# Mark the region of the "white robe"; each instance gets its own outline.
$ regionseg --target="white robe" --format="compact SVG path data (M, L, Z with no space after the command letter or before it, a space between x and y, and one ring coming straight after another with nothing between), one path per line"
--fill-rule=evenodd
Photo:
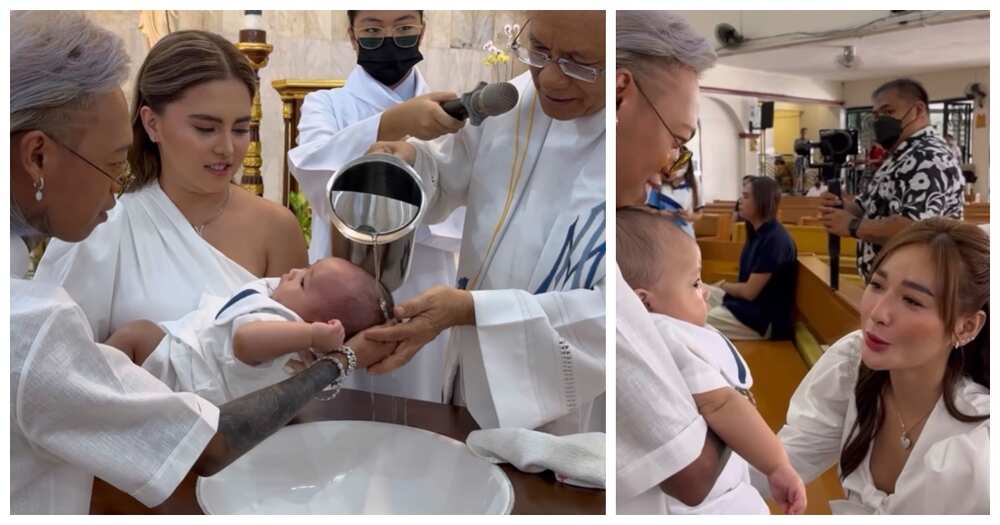
M674 338L664 339L639 299L623 278L616 264L616 476L617 510L618 514L639 514L668 513L667 496L660 491L659 484L693 462L700 455L708 428L706 422L698 412L685 378L689 376L702 376L717 380L717 387L726 385L704 362L673 344Z
M306 96L299 124L298 146L288 153L289 167L309 201L312 209L312 227L309 254L311 263L331 254L331 227L326 186L331 173L350 161L363 155L376 140L382 112L412 97L430 91L416 67L397 89L390 89L372 78L359 66L355 66L343 88L313 92ZM459 247L464 210L459 210L443 223L417 228L409 278L393 295L397 305L436 285L452 286L455 280L456 256ZM432 401L440 401L444 375L444 351L448 336L445 332L431 342L405 366L390 374L374 376L360 370L344 381L344 386L385 394Z
M289 377L283 366L292 355L282 357L257 365L244 364L233 353L233 339L239 327L249 322L264 321L274 322L303 321L296 313L270 297L280 278L266 278L251 282L230 298L221 298L205 295L198 309L175 321L158 323L166 334L151 355L142 363L142 367L175 391L192 392L218 405L277 383Z
M848 499L829 502L834 514L986 514L990 512L989 472L990 460L990 420L972 423L959 422L947 413L943 400L939 400L927 420L895 485L895 493L888 495L875 488L870 471L871 449L859 466L842 482ZM857 418L854 392L863 342L861 330L847 335L831 346L815 364L797 388L791 400L786 423L779 434L793 465L805 482L809 483L839 461L842 449ZM965 414L989 414L989 389L964 378L956 387L956 407ZM753 482L763 493L767 483L756 473Z
M668 341L672 352L688 352L707 366L686 366L681 369L691 394L696 394L718 389L720 376L726 386L749 391L754 382L747 363L726 337L710 326L701 327L659 314L650 314L654 324L664 341ZM703 502L695 507L689 507L678 500L664 494L656 487L652 496L665 499L669 514L769 514L768 506L751 484L748 463L738 454L732 453ZM677 360L682 363L689 363L686 355Z
M36 272L35 280L63 287L84 311L98 341L105 341L112 332L127 322L142 319L160 322L178 319L198 308L203 293L225 298L256 277L201 238L156 182L122 197L104 224L99 225L86 240L71 244L56 240L50 242Z
M10 260L11 278L16 278L21 279L25 278L30 270L31 261L29 252L26 244L22 238L11 232L10 249Z
M457 370L461 367L461 389L456 398L464 402L482 428L509 427L538 428L556 435L604 429L603 406L605 359L604 262L605 182L605 111L569 121L556 121L543 114L529 73L512 79L520 94L519 104L507 114L486 119L480 127L467 126L458 133L431 142L413 141L417 148L416 170L433 196L426 221L441 220L459 206L467 205L457 281L473 290L477 325L452 328L448 349L445 399L450 399ZM514 152L525 154L521 179L514 181ZM510 213L501 223L502 210L509 201Z
M16 514L86 514L89 510L93 477L97 476L149 506L157 505L171 495L215 433L219 413L217 407L191 393L175 393L133 363L121 351L94 343L90 327L82 311L63 290L48 284L11 278L10 387L10 511Z

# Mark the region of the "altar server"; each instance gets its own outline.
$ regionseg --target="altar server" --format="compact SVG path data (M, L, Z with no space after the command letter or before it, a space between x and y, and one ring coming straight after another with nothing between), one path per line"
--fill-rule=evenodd
M454 93L431 92L416 64L423 59L419 49L425 30L423 11L363 11L348 11L350 40L359 57L343 88L313 92L305 97L298 128L298 146L289 152L289 167L309 201L312 211L309 257L311 263L331 255L331 225L326 187L330 176L348 162L365 154L372 143L381 140L399 140L409 135L429 139L457 131L464 123L449 116L438 102L458 98ZM455 280L456 255L459 248L464 210L458 210L442 223L417 228L409 278L394 294L396 302L403 302L434 285L452 285ZM426 349L403 369L376 378L361 371L347 383L348 387L416 399L440 402L444 376L444 350L448 335L443 334L428 344Z

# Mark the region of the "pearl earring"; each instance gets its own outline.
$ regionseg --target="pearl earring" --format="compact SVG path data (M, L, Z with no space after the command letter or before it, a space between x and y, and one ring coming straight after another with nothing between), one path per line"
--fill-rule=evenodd
M43 197L44 183L44 179L40 177L34 184L35 194L35 200L39 202L42 201Z

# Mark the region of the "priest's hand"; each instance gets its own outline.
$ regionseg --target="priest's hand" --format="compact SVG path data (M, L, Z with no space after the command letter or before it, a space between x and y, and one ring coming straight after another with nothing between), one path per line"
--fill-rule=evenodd
M380 362L369 368L369 372L377 374L390 372L406 364L420 348L432 340L445 329L455 326L475 324L475 309L472 294L468 291L442 286L437 286L396 307L394 312L396 317L408 321L390 326L385 325L367 330L364 335L370 340L398 345L393 353Z
M345 344L353 350L357 358L357 368L368 368L375 364L380 362L389 356L394 354L397 349L397 343L390 341L380 341L367 336L371 331L386 328L390 324L385 324L369 328L358 333L351 337Z
M416 148L407 142L403 141L398 141L394 142L377 142L368 149L367 154L380 153L396 156L407 163L412 166L416 160Z
M442 108L441 103L446 101L458 99L459 95L449 92L433 92L413 98L384 111L380 120L377 138L381 141L400 141L409 135L424 140L431 140L443 135L456 132L466 125L464 121L453 118Z

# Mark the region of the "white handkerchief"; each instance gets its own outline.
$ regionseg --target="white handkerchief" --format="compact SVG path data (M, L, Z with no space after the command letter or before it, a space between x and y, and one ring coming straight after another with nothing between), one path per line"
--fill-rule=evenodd
M474 454L492 463L510 463L523 472L536 473L551 469L559 481L567 484L590 488L605 489L605 434L600 432L583 433L560 436L519 428L476 430L468 436L466 444Z

